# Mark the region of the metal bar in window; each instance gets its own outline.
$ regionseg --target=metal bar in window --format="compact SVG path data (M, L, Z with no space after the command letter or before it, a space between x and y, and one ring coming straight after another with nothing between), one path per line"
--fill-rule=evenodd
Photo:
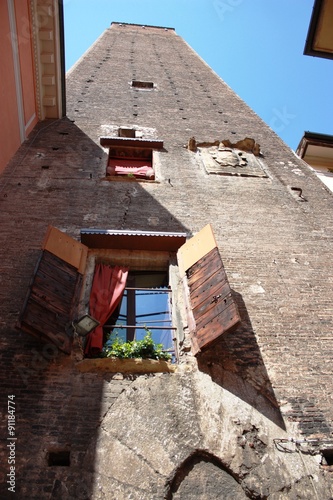
M164 323L162 322L153 322L145 321L147 322L142 322L141 325L139 324L138 326L146 326L148 328L152 328L160 326L156 323ZM166 330L168 327L166 324L165 326ZM169 322L164 322L167 323L171 323Z
M143 329L147 329L147 327L146 326L134 325L129 325L117 324L115 325L104 325L103 328L115 328L124 329L122 328L131 329L136 329L134 328ZM176 327L164 326L157 326L151 325L150 328L152 329L171 330L177 330L177 328Z
M150 323L154 324L161 323L171 323L171 319L165 319L167 320L163 320L147 321L142 321L138 323L141 324L139 323L143 324Z
M132 290L128 290L127 297L127 323L133 325L136 321L136 307L135 292L132 288ZM128 341L130 341L134 340L135 334L135 330L128 329L127 332L127 337Z
M130 287L125 287L125 290L145 291L152 291L156 293L167 293L172 292L172 289L167 288L169 289L152 288Z
M136 315L136 318L140 318L144 317L155 316L169 314L169 311L159 311L161 312L150 313L138 315Z

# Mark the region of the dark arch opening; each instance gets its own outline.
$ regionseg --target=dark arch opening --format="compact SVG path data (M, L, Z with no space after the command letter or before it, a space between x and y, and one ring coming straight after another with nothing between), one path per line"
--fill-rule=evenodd
M211 495L206 498L231 498L230 494L234 489L236 496L239 500L249 498L241 486L238 479L228 468L224 466L220 459L206 451L202 450L196 450L187 457L173 472L169 478L166 485L165 496L165 500L172 500L180 494L180 490L186 483L187 493L187 498L195 498L196 494L198 497L203 494L200 491L200 485L198 486L198 481L200 481L200 474L197 473L200 467L211 466L211 470L215 469L217 474L221 475L221 481L216 481L216 477L212 479L210 486L211 491ZM226 496L221 495L221 488L225 490ZM191 472L194 479L191 486ZM209 476L210 472L208 469L205 474Z

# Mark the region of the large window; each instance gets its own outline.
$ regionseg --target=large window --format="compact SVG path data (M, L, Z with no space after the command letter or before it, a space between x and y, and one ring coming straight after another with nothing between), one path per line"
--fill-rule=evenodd
M81 243L51 225L47 232L33 278L18 323L19 328L43 341L53 343L60 351L71 354L75 329L71 328L82 315L88 313L100 323L88 336L85 351L89 358L97 356L102 352L106 330L113 335L117 334L125 340L141 339L148 329L152 332L153 340L164 345L165 350L173 351L173 345L180 346L185 339L185 328L191 340L193 354L197 355L200 351L213 345L221 336L234 330L241 320L227 277L211 226L207 225L186 242L186 233L170 233L143 231L86 229L81 231ZM180 289L181 282L184 286L184 294Z

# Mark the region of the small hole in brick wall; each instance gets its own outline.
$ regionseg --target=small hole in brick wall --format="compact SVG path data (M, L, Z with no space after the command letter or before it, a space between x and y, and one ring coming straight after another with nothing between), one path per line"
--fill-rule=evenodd
M331 466L333 465L333 448L331 449L321 450L322 456L322 465L326 465Z
M59 135L69 135L68 132L61 131L57 133L61 134Z
M50 168L49 165L42 165L41 168L44 169L49 169Z
M60 450L56 451L49 451L48 456L48 466L70 466L70 451L64 450L58 451Z

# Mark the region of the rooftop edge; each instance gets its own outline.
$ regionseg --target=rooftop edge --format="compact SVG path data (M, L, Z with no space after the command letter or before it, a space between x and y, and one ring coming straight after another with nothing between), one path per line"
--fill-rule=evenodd
M112 21L110 25L110 26L114 25L123 26L134 26L144 28L155 28L159 29L170 30L175 31L175 28L169 27L160 26L148 25L138 24L134 23L130 23L122 22Z

